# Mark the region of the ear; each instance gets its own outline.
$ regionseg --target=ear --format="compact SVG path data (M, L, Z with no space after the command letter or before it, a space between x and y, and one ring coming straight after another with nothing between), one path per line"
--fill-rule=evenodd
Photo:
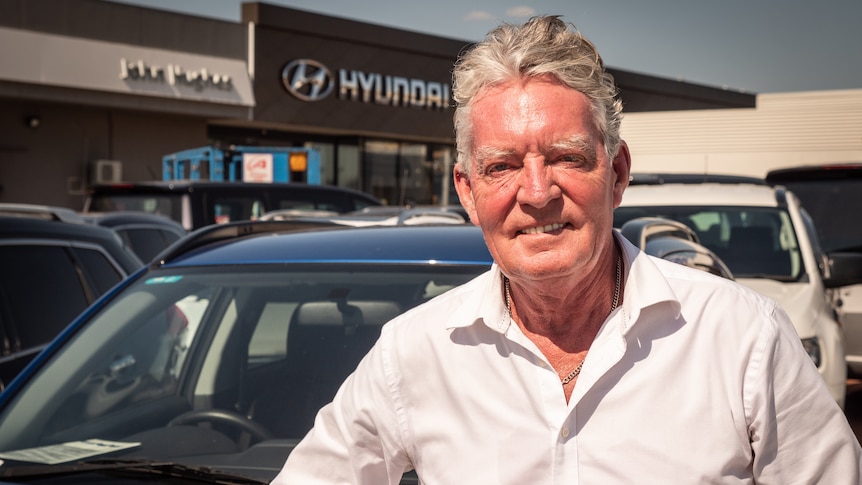
M479 225L479 221L475 206L469 174L462 171L458 165L456 165L453 170L454 183L456 191L459 197L461 204L467 212L473 225Z
M627 187L629 182L631 171L631 159L629 150L625 141L621 141L619 149L612 163L615 178L613 188L614 209L620 205L623 193Z

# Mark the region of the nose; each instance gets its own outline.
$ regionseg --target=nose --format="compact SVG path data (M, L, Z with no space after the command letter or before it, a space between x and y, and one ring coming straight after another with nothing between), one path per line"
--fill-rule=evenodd
M522 204L526 204L539 208L543 208L550 202L561 196L561 190L556 181L554 172L551 167L545 164L543 156L533 159L525 160L519 176L519 187L517 197L517 201Z

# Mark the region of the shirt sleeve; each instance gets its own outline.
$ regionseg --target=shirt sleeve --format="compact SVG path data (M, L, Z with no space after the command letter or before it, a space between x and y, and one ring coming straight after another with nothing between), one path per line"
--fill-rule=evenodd
M772 305L771 326L764 326L758 346L760 351L755 354L747 372L744 394L749 416L749 435L754 454L753 473L757 484L801 484L820 483L858 485L862 476L860 469L860 446L841 409L831 396L815 366L803 349L798 336L787 315L778 306Z
M323 407L316 416L313 428L292 451L282 469L272 483L276 485L355 484L398 484L404 472L411 469L410 462L402 447L398 419L388 380L391 376L383 366L388 364L383 345L379 341L361 362L355 371L342 385L331 403Z

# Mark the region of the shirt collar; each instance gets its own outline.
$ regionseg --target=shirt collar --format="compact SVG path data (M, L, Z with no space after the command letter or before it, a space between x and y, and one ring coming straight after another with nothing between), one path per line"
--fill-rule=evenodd
M471 288L464 288L469 292L468 297L458 306L454 310L450 323L447 328L451 329L470 326L474 324L482 323L492 330L504 334L511 323L503 294L503 284L502 274L497 264L493 263L490 270L464 285Z
M664 275L647 254L635 246L615 230L614 233L623 251L626 273L622 307L623 319L623 333L627 332L635 323L643 309L666 302L670 304L668 311L672 313L674 318L678 318L681 310L680 302Z
M615 230L614 234L622 248L625 279L622 305L623 333L627 332L635 323L643 309L665 302L671 303L670 310L675 318L679 316L681 306L677 297L659 269L648 256ZM503 294L502 273L495 262L490 270L466 284L472 287L471 296L465 299L454 311L448 329L464 327L480 323L501 334L505 334L512 323Z

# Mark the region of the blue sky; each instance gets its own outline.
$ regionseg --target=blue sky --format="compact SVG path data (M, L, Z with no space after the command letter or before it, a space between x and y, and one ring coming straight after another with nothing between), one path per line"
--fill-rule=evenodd
M267 3L467 41L477 41L500 21L517 23L537 14L557 14L573 24L597 45L609 67L750 93L787 92L862 88L862 0L534 0L527 3L508 3L492 0L266 0ZM155 8L232 21L239 21L242 0L113 0Z

